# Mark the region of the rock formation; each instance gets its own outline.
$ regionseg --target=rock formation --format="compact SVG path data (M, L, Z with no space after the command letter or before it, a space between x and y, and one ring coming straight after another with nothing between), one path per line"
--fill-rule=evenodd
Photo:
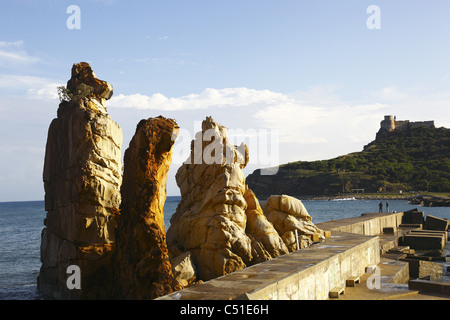
M267 200L263 208L265 216L273 225L282 238L284 242L291 252L311 245L313 241L324 240L325 238L324 232L312 223L312 219L301 201L293 197L285 195L272 195ZM300 248L297 247L297 241L295 231L297 231L299 246Z
M196 267L192 260L192 255L188 250L187 252L179 253L173 257L170 261L172 265L173 275L174 273L175 278L183 287L187 287L191 285L196 283L197 277Z
M238 147L231 145L227 137L227 129L208 117L202 124L202 132L197 133L191 144L191 156L177 171L176 180L181 192L182 199L171 219L171 224L166 235L169 247L174 247L183 252L191 252L193 260L197 267L197 278L201 280L207 280L242 269L252 264L270 259L287 251L282 245L282 241L261 213L258 207L256 198L246 191L245 178L242 170L248 162L248 151L245 143ZM245 196L252 202L252 206L248 206ZM281 248L275 248L277 243L281 244Z
M116 232L116 250L115 263L117 267L118 297L128 299L152 299L182 289L172 273L166 242L163 210L166 197L166 186L167 176L172 158L172 148L179 129L174 120L159 117L141 121L138 125L134 136L124 156L124 172L121 190L122 197L121 214Z
M441 196L427 195L416 195L409 200L409 203L426 207L450 207L450 197Z
M244 198L247 204L247 208L245 212L247 217L247 222L246 231L247 235L255 239L252 243L256 246L255 250L262 253L257 254L262 261L269 260L289 252L288 248L271 222L266 217L254 193L246 186L246 190L244 194Z
M86 299L107 297L111 287L110 259L114 244L114 234L121 197L120 192L122 166L121 159L122 130L107 114L105 101L112 96L112 86L96 77L88 63L78 63L72 67L72 77L67 84L68 94L68 101L62 101L57 112L57 118L52 121L48 133L43 177L45 192L45 206L47 214L41 240L41 258L42 264L38 280L38 288L44 296L59 299ZM68 268L71 264L80 267L81 290L69 289L66 283L68 276Z
M124 157L123 184L121 156L122 130L107 114L106 102L112 95L112 86L96 77L88 63L74 64L67 88L59 88L61 101L57 115L49 127L44 168L45 207L47 214L41 240L41 268L38 280L38 288L44 297L59 299L153 299L180 289L202 280L207 280L242 269L253 264L272 259L296 249L293 236L296 229L300 235L303 248L317 238L323 238L323 232L313 225L310 217L299 200L283 196L273 196L267 200L264 212L255 195L246 185L242 169L249 163L247 145L233 146L227 138L227 129L208 117L202 124L202 130L191 143L191 156L177 171L176 178L182 197L167 233L167 244L164 222L164 206L166 198L166 182L172 158L172 150L179 128L174 120L160 117L140 121Z

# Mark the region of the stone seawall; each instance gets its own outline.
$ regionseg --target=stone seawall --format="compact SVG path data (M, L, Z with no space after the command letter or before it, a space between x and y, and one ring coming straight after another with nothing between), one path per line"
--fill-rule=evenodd
M325 230L346 232L351 233L365 235L378 235L383 234L384 228L393 228L397 229L402 223L403 212L396 213L367 213L357 217L330 221L328 222L318 223L317 226Z
M192 287L160 298L162 300L234 300L238 299L253 300L323 300L328 299L330 292L344 288L346 280L352 277L357 277L365 273L365 267L380 263L379 246L378 237L357 235L338 232L333 232L332 237L307 249L302 249L282 256L206 282Z
M162 300L232 300L237 299L264 300L324 300L329 298L331 292L344 291L346 280L364 275L368 266L380 263L380 239L378 235L382 233L385 228L397 228L401 223L403 213L385 213L383 214L365 214L359 217L339 220L318 224L322 229L331 231L331 237L306 249L302 249L282 256L206 282L160 298Z

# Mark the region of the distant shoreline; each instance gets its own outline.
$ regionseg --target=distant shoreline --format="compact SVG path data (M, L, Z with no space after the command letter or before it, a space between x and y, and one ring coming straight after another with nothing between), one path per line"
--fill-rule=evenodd
M390 194L384 195L372 195L366 194L368 195L360 194L343 194L345 195L327 196L301 196L302 200L334 200L345 199L366 200L410 200L414 198L414 196L408 195L388 195Z
M425 207L437 206L440 207L450 207L450 198L448 193L429 193L413 194L409 193L403 194L363 194L343 194L332 196L308 196L298 197L304 200L326 200L330 201L342 199L343 200L379 200L383 201L392 200L404 200L409 202L412 204L419 205Z
M289 195L298 199L307 201L310 200L318 200L327 201L343 199L353 200L402 200L411 201L423 198L431 198L435 200L440 199L444 199L450 202L450 193L430 193L425 192L423 193L408 193L374 194L352 193L339 194L337 195L318 195L314 196L296 195ZM7 203L39 202L46 202L43 200L26 200L22 201L0 201L0 203L6 204ZM181 201L181 196L177 195L175 196L167 196L167 200L175 198L179 198ZM260 201L265 201L269 197L260 197Z
M291 195L297 198L303 200L334 200L345 199L366 200L405 200L409 201L419 197L427 196L432 197L441 198L445 198L449 196L449 193L425 193L397 193L375 194L353 193L349 193L334 195L311 195L307 196L303 195Z

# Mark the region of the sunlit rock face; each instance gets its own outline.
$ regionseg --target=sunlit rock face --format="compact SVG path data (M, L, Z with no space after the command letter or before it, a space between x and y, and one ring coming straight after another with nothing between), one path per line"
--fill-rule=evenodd
M255 247L256 252L262 252L258 254L260 261L259 262L265 261L280 256L289 252L288 248L285 244L272 223L268 220L263 211L255 194L251 190L247 188L244 194L244 197L247 203L247 207L246 211L247 221L246 232L248 236L254 239L252 243Z
M43 176L45 192L45 206L47 214L41 240L41 258L42 264L38 281L38 288L44 296L60 299L90 299L107 297L111 287L110 257L114 247L114 234L121 201L120 188L122 181L122 164L121 160L122 130L106 112L106 100L112 96L112 86L96 77L88 63L74 64L71 77L67 86L71 94L69 99L60 103L56 118L52 121L48 133ZM67 267L75 264L80 270L81 289L69 289L67 283Z
M284 195L273 195L268 198L263 207L264 213L267 218L273 225L282 238L289 250L289 251L293 251L310 246L312 244L314 239L321 240L325 240L324 232L312 223L312 219L302 202L300 200L290 196ZM298 248L297 245L297 236L298 238Z
M116 249L114 266L117 270L117 297L124 299L153 299L183 288L174 276L169 260L164 222L164 205L166 198L166 184L168 173L172 158L172 147L178 134L179 128L174 120L160 117L140 121L138 125L136 131L124 156L124 167L123 184L121 190L122 197L121 214L116 233Z
M182 199L171 219L171 224L167 234L168 246L183 252L189 251L196 266L198 279L207 280L242 269L252 264L270 259L287 250L279 237L261 212L253 197L248 191L245 184L245 178L242 170L248 162L248 150L246 145L242 144L238 147L231 144L228 139L226 128L214 121L210 116L202 124L202 130L191 143L191 156L177 171L176 180L181 192ZM250 208L247 203L246 197L252 204ZM282 246L277 249L277 243Z

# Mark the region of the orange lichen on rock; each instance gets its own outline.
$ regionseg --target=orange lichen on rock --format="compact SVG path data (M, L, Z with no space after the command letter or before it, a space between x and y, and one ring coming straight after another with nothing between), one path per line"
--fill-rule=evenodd
M41 237L41 258L42 264L38 280L38 288L42 295L54 299L91 299L107 297L111 289L112 280L108 271L114 243L114 231L117 220L115 215L121 202L120 187L122 180L122 163L121 158L122 130L106 112L106 99L112 95L112 86L104 81L97 79L89 65L84 62L72 65L72 77L68 82L68 87L74 92L79 90L82 85L87 83L93 86L93 94L87 97L62 101L59 106L57 116L52 122L49 128L45 156L43 177L45 193L45 208L47 213ZM72 265L77 265L81 270L81 290L69 290L66 284L67 276L67 268Z
M119 297L127 299L152 299L183 288L174 278L169 260L164 222L164 205L166 198L166 182L172 155L172 148L179 129L175 121L161 117L141 121L138 125L135 134L125 154L123 182L121 190L122 198L121 213L116 233L116 255L115 259L117 266L116 278L118 283Z

